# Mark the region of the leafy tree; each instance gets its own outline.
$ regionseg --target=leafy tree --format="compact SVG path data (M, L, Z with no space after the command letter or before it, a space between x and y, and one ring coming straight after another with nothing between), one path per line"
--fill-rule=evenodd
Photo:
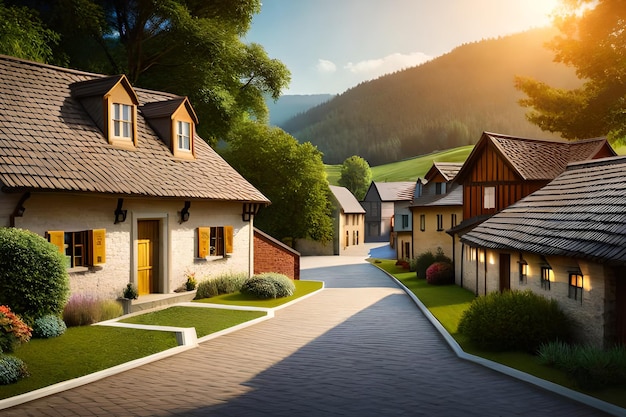
M290 81L289 71L279 60L270 59L259 44L244 44L240 38L248 31L253 15L260 11L260 0L162 0L158 1L74 0L53 1L23 0L14 3L27 3L41 12L42 18L62 36L60 49L68 55L70 66L86 70L112 74L125 73L134 85L166 91L189 97L202 122L198 127L199 134L212 144L226 137L229 130L247 115L263 121L267 120L267 107L263 98L265 93L276 100Z
M0 53L25 59L46 63L53 62L53 46L57 44L60 38L58 34L46 27L38 16L36 12L26 7L6 7L1 0L0 1Z
M516 77L516 87L528 96L520 101L521 105L532 109L527 115L528 120L547 131L561 133L563 137L571 139L608 135L609 139L623 141L626 136L626 62L626 8L622 0L563 0L565 8L555 17L554 22L560 32L547 46L555 53L555 61L575 68L577 76L584 81L581 87L570 90L555 88L529 77Z
M372 173L369 165L367 161L359 156L355 155L344 160L341 169L341 175L338 181L339 185L347 188L359 200L363 199L372 180Z
M272 204L262 209L255 218L255 225L278 239L291 239L292 243L297 239L308 238L323 242L332 239L332 221L330 216L329 189L321 153L310 143L299 144L294 138L279 128L271 127L258 122L248 121L240 125L229 138L229 145L222 153L226 160L260 191L271 200Z

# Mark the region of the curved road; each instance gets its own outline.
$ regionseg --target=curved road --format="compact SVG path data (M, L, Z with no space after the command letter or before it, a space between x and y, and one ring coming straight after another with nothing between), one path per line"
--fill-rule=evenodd
M1 411L2 416L273 416L550 416L588 416L605 415L597 410L472 363L458 359L409 297L382 272L361 260L349 265L335 266L326 264L331 258L307 259L315 268L302 269L302 279L324 280L326 287L322 292L276 312L275 318L203 343L197 348L90 384Z

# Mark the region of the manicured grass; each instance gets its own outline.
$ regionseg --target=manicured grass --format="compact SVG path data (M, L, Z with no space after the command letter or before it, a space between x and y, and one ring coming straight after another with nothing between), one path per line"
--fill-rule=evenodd
M180 327L194 327L199 338L237 325L266 315L266 312L218 309L195 307L187 307L175 306L161 310L136 316L121 320L120 322L137 324Z
M102 370L127 362L154 354L178 346L174 333L99 326L69 327L64 335L49 339L34 339L18 348L14 355L26 363L30 376L10 385L0 386L0 399L7 398Z
M260 300L253 297L242 294L238 292L230 294L224 294L200 300L195 300L195 302L218 304L233 305L250 306L268 308L274 308L323 288L323 283L316 281L307 281L293 280L296 288L293 296L273 299Z
M563 371L540 364L535 356L522 352L491 352L478 349L469 342L465 336L458 333L458 324L463 313L469 306L475 297L473 293L456 285L436 286L427 284L424 279L418 279L415 274L395 265L395 260L373 260L373 264L394 276L416 295L461 347L466 352L510 367L540 378L589 395L610 403L626 408L626 387L622 386L590 392L578 389Z

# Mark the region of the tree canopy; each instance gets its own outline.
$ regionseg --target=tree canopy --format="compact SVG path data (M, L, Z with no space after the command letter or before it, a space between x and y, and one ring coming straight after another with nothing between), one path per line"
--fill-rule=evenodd
M242 124L233 132L227 148L221 151L223 157L252 184L271 200L272 204L261 210L254 220L257 227L278 239L294 241L298 239L310 238L323 242L331 240L333 233L329 195L330 191L325 172L321 153L309 142L300 144L291 136L279 128L273 127L257 122L249 121Z
M369 165L367 161L359 156L355 155L345 159L341 167L341 174L338 183L349 190L358 200L362 200L367 192L369 186L372 180L372 173Z
M577 76L584 82L581 87L573 89L556 88L530 77L516 77L516 87L528 96L520 101L520 105L531 109L527 114L527 118L542 129L551 132L560 132L563 137L571 139L578 139L608 135L610 140L623 142L626 135L626 45L626 8L623 0L563 0L564 9L556 15L554 22L560 33L546 45L554 52L555 61L575 68Z
M26 7L5 7L1 0L0 1L0 53L3 54L44 63L50 63L54 61L53 47L58 44L60 38L59 35L45 26L35 11Z
M253 15L260 11L260 0L164 0L156 1L134 0L126 1L104 0L17 0L13 4L25 4L37 10L48 27L60 35L60 42L54 53L67 56L70 67L101 73L112 74L125 73L133 85L165 91L189 97L200 119L199 134L213 145L220 139L225 139L230 129L244 117L251 116L259 120L267 120L267 107L264 100L264 93L276 100L290 81L290 72L280 61L270 58L259 44L243 44L242 37L249 29Z

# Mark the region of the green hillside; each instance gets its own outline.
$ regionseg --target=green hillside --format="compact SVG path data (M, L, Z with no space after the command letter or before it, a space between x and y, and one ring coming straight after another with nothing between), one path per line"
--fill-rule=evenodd
M572 88L581 85L573 69L553 62L553 53L543 45L557 33L554 29L536 29L524 33L462 45L446 54L421 65L365 82L291 119L280 126L302 142L311 141L324 155L324 163L337 165L350 156L359 155L375 166L440 150L475 144L484 130L523 137L554 138L558 136L543 131L525 119L526 109L519 106L518 101L524 95L513 87L515 75L534 77L555 87Z
M432 166L434 161L443 162L464 162L473 148L473 145L469 145L435 153L420 156L371 168L374 181L388 182L405 181L416 181L419 177L423 177ZM328 176L328 180L331 185L339 185L338 181L340 177L341 164L336 165L326 165L326 171Z

